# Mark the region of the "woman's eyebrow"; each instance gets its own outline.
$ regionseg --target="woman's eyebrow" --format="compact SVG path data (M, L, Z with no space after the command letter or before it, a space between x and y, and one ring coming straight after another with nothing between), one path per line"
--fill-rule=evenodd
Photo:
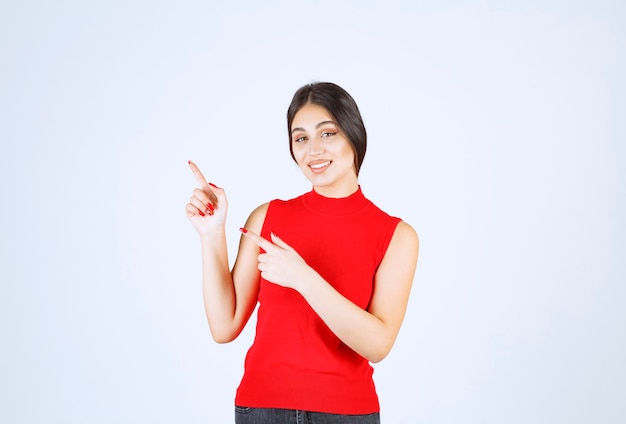
M336 125L335 122L334 122L330 120L326 120L328 121L323 121L319 123L314 127L317 129L318 129L322 126L327 124L331 124ZM297 131L302 131L306 132L305 128L297 127L295 128L293 128L291 132L292 134Z
M318 129L322 126L327 124L331 124L335 125L335 123L333 121L329 120L325 121L323 121L319 123L316 125L316 129Z

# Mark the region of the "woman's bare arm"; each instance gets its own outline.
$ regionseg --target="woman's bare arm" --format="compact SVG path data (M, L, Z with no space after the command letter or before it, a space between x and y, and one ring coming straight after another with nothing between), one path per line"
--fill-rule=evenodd
M314 270L306 264L296 251L276 236L272 236L272 243L262 238L255 233L243 230L245 234L267 252L259 256L259 269L263 278L271 282L297 290L334 333L348 346L371 362L378 362L386 357L394 343L404 317L416 267L419 248L419 240L413 228L401 221L396 228L386 252L375 276L375 286L369 309L363 310L339 293Z
M190 161L190 166L200 187L194 190L193 195L186 207L187 216L200 236L202 251L202 273L203 295L205 310L210 329L214 340L220 343L230 342L238 336L246 324L256 305L260 274L257 267L258 246L249 240L241 238L237 259L231 272L229 265L225 228L228 203L224 190L208 183L196 165ZM245 225L260 232L267 209L267 203L254 210Z

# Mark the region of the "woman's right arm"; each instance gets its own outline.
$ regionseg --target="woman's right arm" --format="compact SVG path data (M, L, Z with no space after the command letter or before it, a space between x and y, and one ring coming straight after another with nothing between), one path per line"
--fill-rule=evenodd
M202 278L204 303L206 315L213 338L218 344L232 341L240 334L256 306L260 276L258 269L258 256L260 251L257 245L245 237L240 240L239 250L232 272L229 268L225 228L228 201L223 189L208 184L195 164L190 161L190 166L200 186L195 190L186 208L187 216L200 236L202 251ZM264 204L253 211L244 226L260 233L265 217L268 204Z

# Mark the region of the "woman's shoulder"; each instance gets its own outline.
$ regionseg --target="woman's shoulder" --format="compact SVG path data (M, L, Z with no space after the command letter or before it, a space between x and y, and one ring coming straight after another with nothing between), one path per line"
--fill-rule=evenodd
M267 211L272 201L261 204L257 207L251 212L251 216L254 215L265 214Z
M286 205L291 205L299 202L303 199L304 194L295 197L287 199L283 199L277 198L262 204L257 207L251 212L250 217L253 218L260 218L262 221L265 217L269 209L274 207Z
M245 227L250 230L258 234L259 234L262 228L269 207L271 202L267 202L255 208L250 214L246 223Z
M416 248L414 249L419 249L419 239L418 235L416 231L411 225L404 221L400 220L397 225L393 234L392 240L402 244L406 247L410 246Z

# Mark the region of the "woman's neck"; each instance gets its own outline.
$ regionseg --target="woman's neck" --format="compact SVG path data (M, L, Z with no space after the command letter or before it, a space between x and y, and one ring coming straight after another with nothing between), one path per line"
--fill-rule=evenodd
M314 191L324 197L331 198L344 198L349 196L355 193L359 188L358 180L356 178L352 181L345 181L340 184L339 183L330 185L313 186Z

